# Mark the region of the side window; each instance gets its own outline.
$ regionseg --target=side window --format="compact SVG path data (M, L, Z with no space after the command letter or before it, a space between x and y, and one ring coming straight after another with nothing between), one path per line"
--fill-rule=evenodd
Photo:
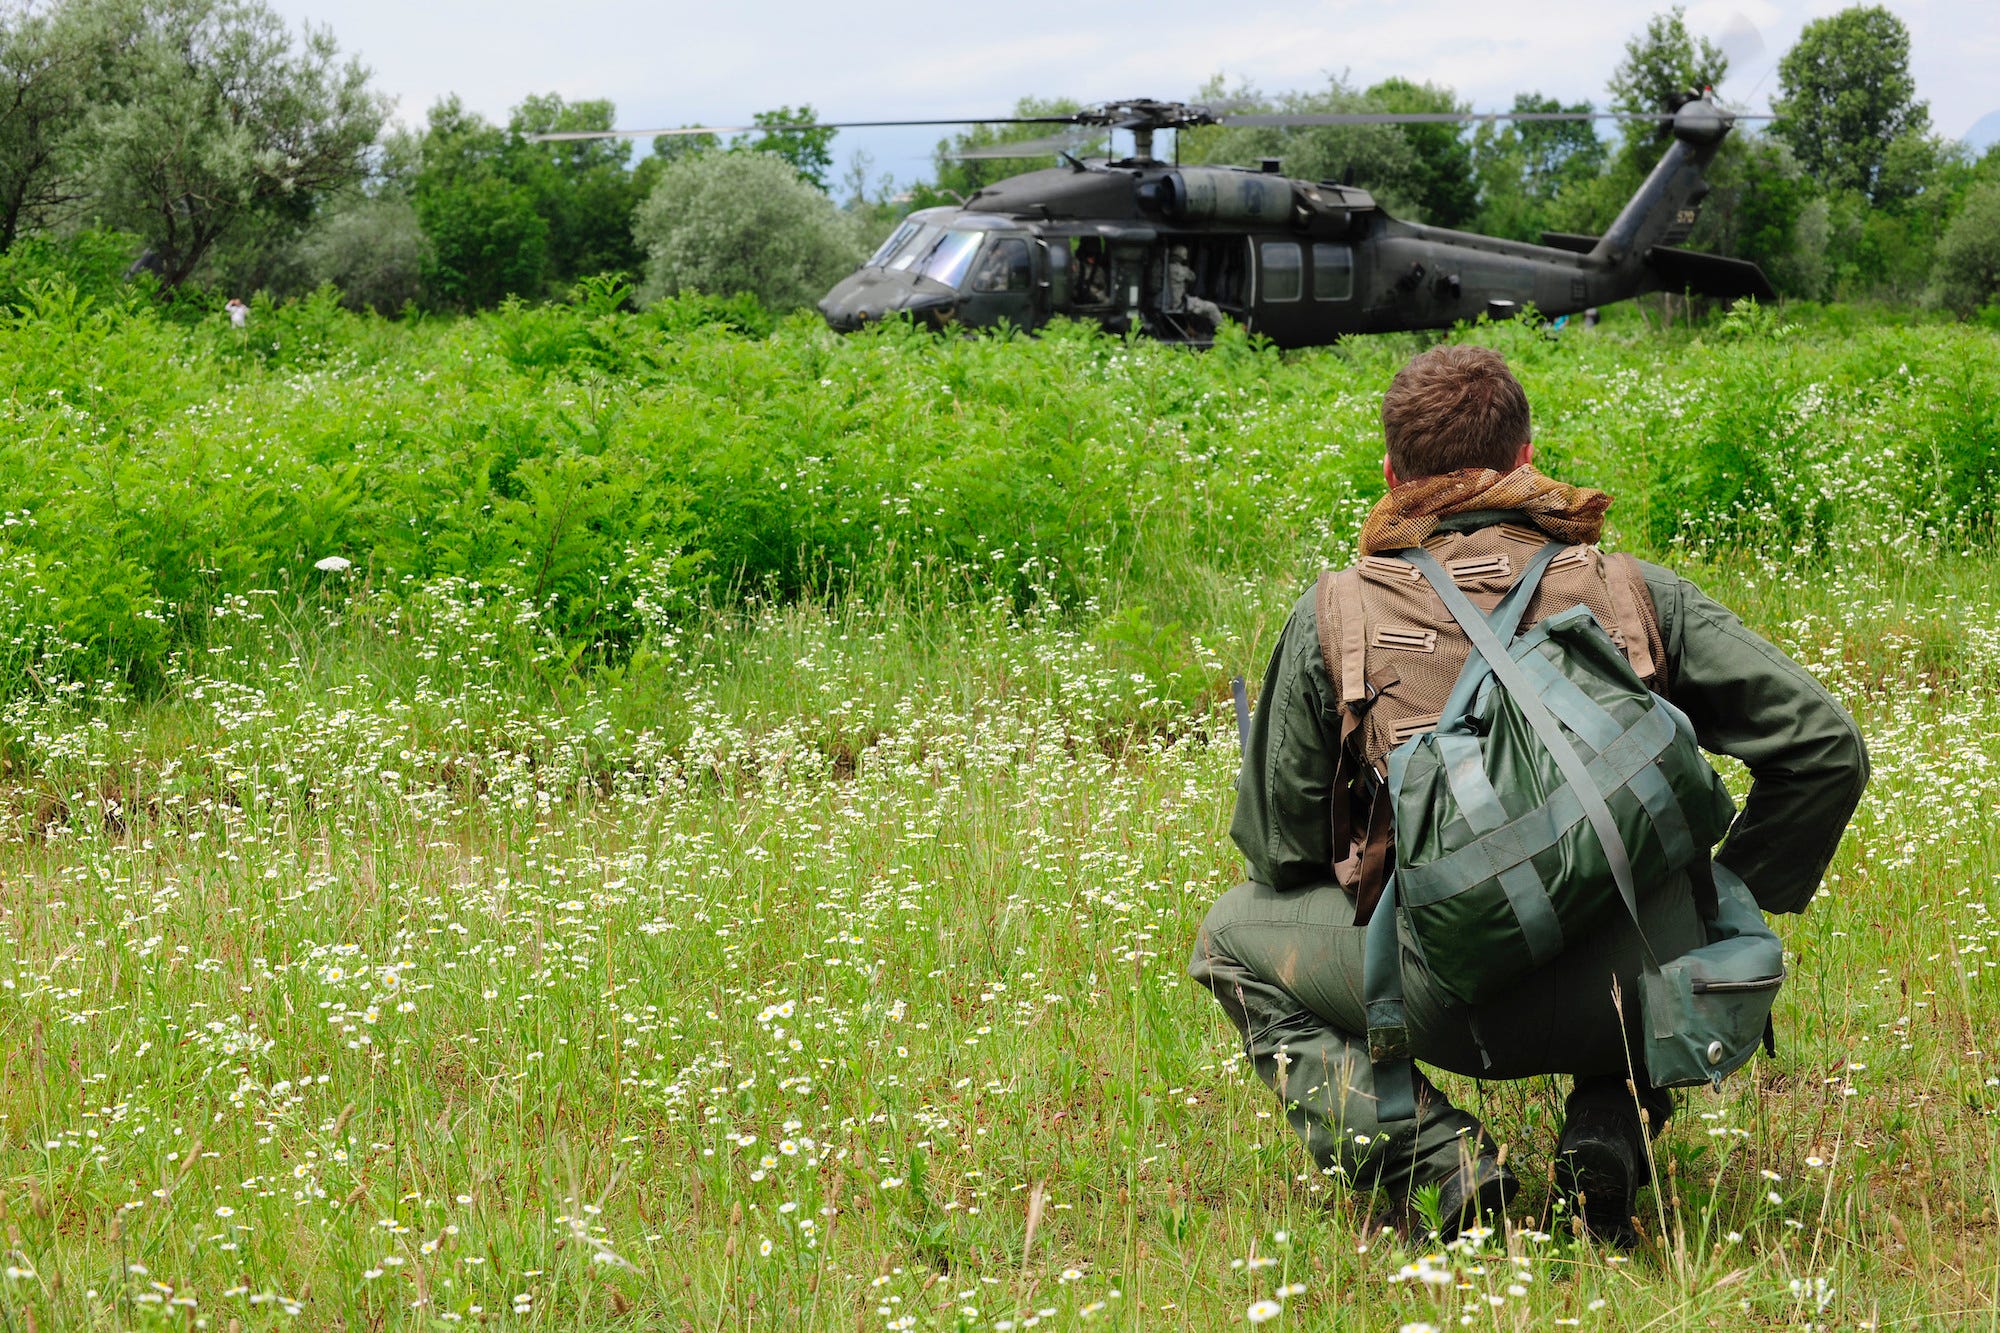
M1351 246L1317 243L1312 246L1313 284L1314 299L1322 301L1350 300L1353 293L1353 258Z
M1291 302L1299 300L1302 293L1303 266L1301 246L1292 242L1263 242L1260 247L1262 278L1262 299L1266 302Z
M980 263L973 289L979 292L1027 292L1031 285L1030 258L1026 240L1019 238L1003 238L992 243Z

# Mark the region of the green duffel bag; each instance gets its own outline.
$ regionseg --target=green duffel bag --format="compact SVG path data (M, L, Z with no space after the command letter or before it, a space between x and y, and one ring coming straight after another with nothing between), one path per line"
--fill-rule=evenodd
M1587 607L1578 604L1513 637L1549 561L1566 547L1552 542L1539 552L1490 617L1481 614L1434 559L1420 549L1400 553L1428 577L1475 647L1435 730L1410 739L1387 757L1395 831L1397 890L1411 932L1439 989L1461 1004L1485 1000L1518 975L1553 960L1571 942L1598 930L1628 902L1667 886L1706 858L1736 812L1726 789L1697 743L1686 717L1644 685Z
M1477 1002L1601 927L1622 908L1638 923L1638 897L1706 870L1710 850L1733 816L1735 806L1679 710L1647 689L1586 606L1573 607L1514 637L1543 573L1565 544L1552 542L1540 550L1491 615L1480 612L1430 554L1417 547L1396 554L1422 572L1466 635L1472 650L1436 729L1405 742L1388 757L1388 791L1395 826L1396 867L1370 923L1364 974L1371 1051L1385 1120L1415 1113L1407 1099L1409 1046L1402 1002L1396 920L1403 919L1435 985L1454 1001ZM1660 971L1661 1003L1674 988Z

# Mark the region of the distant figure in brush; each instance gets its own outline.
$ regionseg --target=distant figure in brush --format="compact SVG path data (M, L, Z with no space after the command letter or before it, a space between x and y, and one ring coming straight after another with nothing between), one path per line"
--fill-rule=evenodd
M1770 1007L1783 978L1782 951L1762 912L1802 912L1813 897L1869 775L1864 743L1850 715L1810 674L1673 571L1597 547L1609 497L1535 471L1527 397L1499 355L1480 347L1440 347L1417 356L1396 375L1382 404L1388 490L1363 525L1359 564L1324 576L1297 604L1271 658L1245 739L1231 834L1248 861L1249 880L1221 897L1200 928L1190 968L1243 1032L1246 1052L1323 1173L1388 1198L1380 1224L1443 1238L1503 1213L1517 1183L1501 1145L1412 1066L1414 1060L1481 1080L1574 1075L1556 1155L1557 1221L1621 1246L1637 1243L1636 1197L1678 1087L1717 1082L1773 1043ZM1740 814L1702 751L1740 758L1752 782Z
M238 298L232 298L226 303L225 310L233 327L239 329L246 329L249 312L248 306Z

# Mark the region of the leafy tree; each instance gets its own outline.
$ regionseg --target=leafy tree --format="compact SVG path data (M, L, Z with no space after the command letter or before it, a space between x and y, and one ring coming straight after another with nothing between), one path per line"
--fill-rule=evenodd
M411 186L411 200L429 243L424 283L429 301L448 308L473 309L493 305L510 295L540 297L547 287L549 225L537 210L534 191L511 178L504 157L508 135L463 105L454 95L432 107L420 147L420 164Z
M1455 228L1471 224L1477 210L1478 193L1471 150L1463 124L1421 123L1393 126L1410 148L1415 163L1404 185L1424 222ZM1447 89L1394 77L1370 87L1361 95L1368 109L1404 113L1463 113L1471 109Z
M1687 29L1684 7L1677 5L1664 13L1653 15L1643 32L1627 40L1624 56L1608 81L1611 110L1640 115L1672 110L1689 94L1721 85L1728 71L1728 57L1705 38L1696 37ZM1643 159L1644 168L1650 170L1660 145L1670 136L1670 126L1664 121L1633 121L1626 124L1624 155L1629 159Z
M9 249L25 227L46 219L50 211L83 197L84 187L71 152L75 128L91 104L92 80L100 46L95 15L79 4L52 5L29 0L11 0L0 8L0 250Z
M1706 174L1710 187L1689 247L1756 261L1781 293L1813 299L1822 295L1829 272L1825 254L1829 216L1826 202L1782 139L1741 128L1727 139Z
M557 94L529 96L511 115L505 144L501 151L503 173L530 192L548 230L547 251L550 282L561 288L581 277L607 273L636 276L644 258L631 237L631 219L642 195L628 166L632 144L623 138L532 143L528 136L550 132L610 130L615 124L615 106L608 100L567 103Z
M837 132L829 128L787 130L775 128L787 125L809 125L817 120L817 114L811 104L803 104L796 109L786 106L754 114L752 123L763 128L761 133L740 135L731 141L732 150L768 153L790 163L803 180L823 192L830 190L830 173L833 161L831 143Z
M1988 182L1972 188L1938 245L1930 295L1934 302L1964 313L1984 305L2000 303L2000 182Z
M493 306L509 296L539 297L547 286L548 226L535 209L531 193L494 173L418 193L414 206L431 249L424 269L426 289L436 303L465 310Z
M162 283L170 287L186 280L216 243L240 228L264 225L295 228L307 220L320 196L360 180L387 107L368 87L368 73L356 60L341 61L330 32L308 26L296 42L281 18L261 0L99 0L116 39L108 58L109 92L88 115L83 131L98 216L141 235L152 250Z
M1856 190L1869 197L1911 192L1912 178L1925 174L1910 167L1929 126L1927 105L1914 97L1915 85L1908 68L1909 34L1902 22L1885 7L1857 6L1807 24L1798 41L1782 58L1777 69L1781 91L1773 106L1779 117L1772 130L1789 144L1806 172L1832 190ZM1897 170L1884 172L1898 156Z
M643 297L647 301L688 292L727 296L746 291L774 310L808 306L865 257L865 242L828 196L801 179L788 161L763 152L723 152L695 156L668 165L639 211L633 228L648 257Z
M871 179L874 163L873 155L858 149L851 157L842 178L841 208L863 237L886 237L910 208L912 193L898 189L894 176L886 171Z
M1589 120L1570 121L1508 121L1480 124L1473 135L1471 150L1480 199L1478 230L1533 242L1543 230L1554 229L1550 219L1551 207L1558 196L1595 178L1606 159L1606 146ZM1587 115L1595 109L1589 101L1566 105L1556 99L1532 92L1516 94L1510 110L1523 114L1565 113Z

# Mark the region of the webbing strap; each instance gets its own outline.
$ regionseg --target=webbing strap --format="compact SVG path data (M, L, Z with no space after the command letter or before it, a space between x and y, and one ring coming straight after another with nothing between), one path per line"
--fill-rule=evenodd
M1552 542L1546 544L1531 558L1522 573L1486 619L1502 642L1512 642L1549 564L1567 548L1562 542ZM1469 711L1478 686L1487 673L1481 667L1481 655L1471 652L1457 679L1442 714L1443 719L1455 718Z
M1239 675L1232 678L1232 692L1239 738L1240 753L1247 757L1250 737L1250 712L1245 679Z
M1415 1119L1414 1076L1404 1003L1398 931L1395 875L1390 874L1366 929L1364 940L1364 997L1377 1122L1383 1124Z
M1639 931L1642 947L1650 965L1657 969L1657 961L1641 926L1634 879L1627 850L1602 793L1591 778L1587 766L1538 695L1526 672L1515 662L1487 620L1465 596L1429 552L1416 547L1398 553L1402 559L1418 567L1470 640L1472 651L1483 658L1554 759L1596 833L1622 900Z

